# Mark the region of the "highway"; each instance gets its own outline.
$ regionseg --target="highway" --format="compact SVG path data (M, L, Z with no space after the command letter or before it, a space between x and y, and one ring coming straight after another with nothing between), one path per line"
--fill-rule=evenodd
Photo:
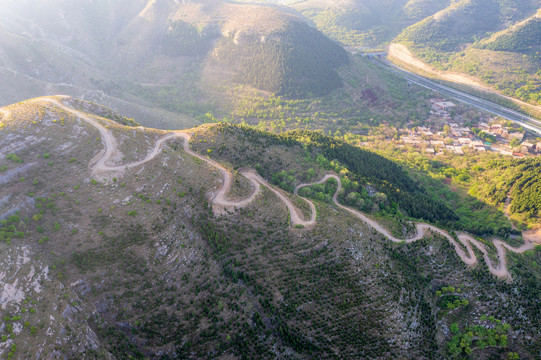
M408 71L395 66L389 62L380 60L370 57L373 62L388 69L404 78L410 82L415 84L441 93L456 100L497 115L521 125L525 129L541 137L541 121L511 109L492 102L438 83Z

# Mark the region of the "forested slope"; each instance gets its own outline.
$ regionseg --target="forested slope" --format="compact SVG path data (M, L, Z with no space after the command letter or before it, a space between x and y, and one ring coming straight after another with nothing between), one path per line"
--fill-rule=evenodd
M496 205L500 205L504 203L509 195L511 201L509 210L511 214L516 214L523 218L525 221L534 222L541 220L541 159L517 159L515 160L506 160L494 161L490 163L488 168L474 188L477 194L483 198Z
M514 29L497 34L491 38L477 45L478 47L491 50L498 51L516 52L529 53L538 51L541 44L541 20L537 18L534 18L530 20Z
M256 35L248 35L238 40L228 37L219 41L214 52L216 60L233 69L236 73L235 77L238 81L249 84L257 88L288 97L304 97L310 95L320 96L328 93L341 85L341 80L337 73L336 68L349 63L348 55L340 46L327 38L319 32L303 23L295 21L288 24L286 28L272 33L263 37Z
M541 58L539 54L540 31L539 18L540 1L496 0L463 0L455 3L444 10L406 29L394 41L405 45L416 57L433 67L437 71L445 71L469 75L487 86L504 94L537 105L541 98Z
M403 29L433 14L449 5L450 0L386 0L382 1L366 0L327 1L306 0L293 3L291 6L303 15L313 21L316 26L328 36L346 45L376 47L386 44L399 34Z

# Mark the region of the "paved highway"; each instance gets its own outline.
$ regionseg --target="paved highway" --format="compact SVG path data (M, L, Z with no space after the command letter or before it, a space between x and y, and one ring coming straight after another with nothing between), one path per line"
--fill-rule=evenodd
M418 85L444 94L459 101L470 105L502 117L519 124L524 128L540 136L541 136L541 121L518 112L514 110L463 92L438 83L413 73L397 67L386 61L377 60L372 57L373 62L388 69L401 76L410 82Z

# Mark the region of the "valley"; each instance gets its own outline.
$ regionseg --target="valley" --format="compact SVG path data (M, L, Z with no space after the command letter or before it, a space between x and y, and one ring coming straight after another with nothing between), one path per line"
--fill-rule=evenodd
M537 359L541 353L541 132L538 118L539 0L294 0L290 1L168 0L5 1L0 11L0 359L170 360L175 359Z
M11 134L9 138L20 132L26 138L36 130L41 129L37 144L27 140L26 145L15 150L21 156L9 158L17 159L28 159L35 148L40 153L40 142L59 141L59 145L68 140L73 144L74 138L67 129L87 124L95 135L89 134L85 136L95 149L87 155L87 151L80 152L75 159L71 150L67 153L61 150L65 145L58 146L56 151L51 151L41 156L50 162L46 167L64 167L66 163L80 169L78 173L87 178L86 182L68 177L60 181L50 182L46 179L52 175L56 179L62 179L61 174L67 170L41 171L39 176L33 175L37 168L24 165L25 160L20 168L7 164L7 170L0 174L7 187L2 193L3 199L7 196L10 204L17 204L17 212L9 211L2 216L7 225L25 229L22 239L4 232L3 251L23 251L26 255L20 266L30 264L35 268L44 268L43 262L53 262L55 269L39 270L47 290L26 288L22 276L27 276L30 285L34 282L38 273L29 273L19 267L20 276L16 275L17 281L3 279L4 287L3 298L8 299L6 303L17 329L19 315L34 326L37 334L44 321L39 318L53 311L42 307L47 303L46 298L62 293L57 286L62 282L67 281L72 284L72 289L67 294L67 298L76 305L67 305L73 314L62 318L77 322L76 331L65 339L73 339L60 347L63 352L74 353L79 351L66 345L77 338L85 346L87 353L102 359L116 353L115 357L127 352L137 356L154 353L136 339L136 347L130 349L124 341L121 329L113 330L116 326L112 320L119 309L115 305L105 307L103 301L109 297L109 285L105 286L95 282L104 275L95 278L93 274L108 273L105 278L115 281L121 280L113 273L118 272L118 276L128 276L121 262L130 259L126 264L132 270L136 266L146 267L149 271L159 273L166 270L168 283L177 281L168 269L173 265L172 260L149 260L155 257L181 256L183 264L194 264L184 268L174 267L183 274L198 263L185 257L189 254L196 254L210 246L212 263L221 266L228 276L244 276L244 281L230 283L257 291L262 280L268 287L273 282L272 278L265 280L265 276L251 267L241 270L245 265L241 259L247 256L258 262L262 262L256 252L241 250L251 242L245 244L237 243L226 234L238 226L254 226L254 231L258 233L263 229L272 229L278 236L275 241L281 241L285 237L298 242L302 249L300 254L308 253L320 254L321 249L332 247L331 255L337 251L341 253L339 262L345 266L360 266L348 249L356 246L358 240L347 240L351 235L348 229L354 228L361 232L360 240L368 236L374 239L368 246L375 251L373 255L361 251L363 258L369 256L365 276L372 277L381 270L383 275L392 269L393 277L401 278L405 275L393 268L396 261L402 262L399 254L421 251L424 266L441 266L441 260L435 260L444 255L446 267L451 266L454 271L435 271L444 282L473 284L474 279L483 279L484 291L490 292L502 287L512 289L519 287L526 291L522 273L517 271L516 264L524 264L523 259L529 258L538 252L532 244L509 244L500 240L489 242L479 240L463 233L446 230L424 223L413 224L416 234L398 238L391 231L368 215L348 206L342 205L339 197L343 196L343 187L351 182L351 174L343 178L344 170L335 170L328 174L329 168L313 168L319 163L310 161L300 166L306 170L295 170L295 175L305 179L316 178L311 181L296 184L295 188L289 193L268 182L253 169L261 168L262 174L277 173L283 171L290 172L295 163L285 159L294 154L299 154L298 150L290 153L287 149L291 146L299 147L291 138L255 133L248 128L244 129L224 124L177 132L167 132L115 124L113 121L101 117L96 113L109 114L107 110L92 104L78 101L73 99L56 97L32 100L3 110L2 127L4 141L0 144L4 149L7 143L4 134ZM336 187L332 188L332 206L318 200L304 198L305 205L298 203L296 199L298 193L304 188L311 188L320 183L332 181L336 180ZM131 326L138 333L137 337L149 338L150 334L145 332L153 318L140 315L133 309L128 311L122 309L123 317L133 318ZM25 331L15 330L4 344L9 348L17 347L14 353L19 354L37 349L48 352L47 347L34 348L32 344L23 345L20 340L27 336ZM271 330L273 325L263 325L272 343L279 343L287 349L293 349L297 352L305 352L307 348L292 344L287 336ZM111 216L117 221L129 224L129 229L135 227L140 236L130 235L122 235L122 230L111 227L106 219ZM34 313L21 312L21 305L24 299L38 299L43 305ZM135 145L129 138L138 139L138 157L129 162L122 160L122 154L126 153L126 149ZM286 310L260 310L256 312L277 319L265 321L285 321ZM52 214L47 210L33 214L32 208L26 205L29 198L48 205L44 209L53 209ZM258 298L270 302L268 306L286 306L280 296L276 298L263 292ZM201 355L213 347L212 343L197 341L193 338L194 343L191 347ZM246 351L256 344L252 342L248 347L238 347L240 343L231 342L229 346L219 351L238 353ZM98 309L98 325L85 321L86 307ZM163 217L149 223L147 217L142 215L160 209L162 201L165 211L161 211ZM475 300L467 291L467 298L474 302L479 309L487 309L489 299L479 298ZM130 292L128 283L123 280L113 288L122 291L124 300L128 298ZM35 183L33 193L28 195L18 189L28 181ZM215 184L208 195L204 195L209 190L194 190L206 182L200 182L203 175L209 184ZM425 281L408 284L412 292L417 293L416 286L425 286ZM382 344L377 351L403 351L393 345L387 350ZM189 219L196 214L191 209L201 208L200 220ZM244 189L232 200L229 195L240 186ZM69 326L61 322L51 322L49 327L53 328ZM227 259L238 251L242 251L236 261L232 263ZM286 255L275 254L276 248L268 255L277 260ZM184 345L175 349L171 354L187 351ZM425 336L414 332L406 336L421 339ZM272 155L264 156L265 162L257 153L272 151ZM77 137L82 144L88 142L81 137L81 130L77 130ZM339 235L338 239L330 241L329 231ZM177 246L179 241L191 244L185 249ZM229 151L238 146L247 147L244 151ZM153 254L146 261L137 254ZM112 258L106 255L109 247L116 256ZM252 147L261 141L267 142L267 146ZM341 322L338 329L345 329L350 325ZM225 226L224 230L214 227L214 222ZM445 249L442 253L433 252L434 247ZM465 317L469 317L470 310L461 310ZM63 128L61 137L55 128L59 126ZM39 251L45 254L37 259L35 251ZM322 142L324 138L314 137L312 141ZM153 305L153 301L147 293L144 297ZM250 312L250 302L247 298L246 311ZM134 194L136 199L140 199L140 206L133 202ZM384 326L369 321L368 326ZM322 338L316 341L321 347L325 340ZM244 154L245 160L240 159L234 160L240 154ZM268 270L277 271L274 267L267 263ZM103 328L113 332L106 337ZM390 289L385 281L379 286ZM363 348L364 340L360 340L357 345ZM400 307L410 307L399 300ZM461 280L455 279L458 268ZM162 290L155 289L156 294L164 294ZM87 292L88 286L94 289L91 294ZM251 335L241 332L243 339ZM271 358L275 350L267 350ZM39 241L35 243L36 236L41 233ZM234 166L223 166L224 161ZM152 285L147 282L148 286L158 286L159 282ZM289 327L296 323L289 320ZM338 217L336 211L344 211ZM498 278L512 282L507 284ZM105 339L117 339L111 343ZM60 185L67 180L68 186ZM168 168L174 163L178 164L173 168ZM47 251L37 250L43 246ZM504 312L509 317L513 312ZM253 165L247 167L246 160ZM237 236L245 237L241 231ZM159 306L150 313L160 310ZM186 210L192 214L186 217ZM148 238L155 239L148 244ZM392 256L383 255L389 251ZM177 310L181 315L185 310ZM82 206L83 212L76 209ZM25 215L32 219L24 220ZM49 139L43 137L47 132ZM104 212L111 214L103 217ZM368 353L376 354L365 348ZM178 297L176 301L185 301ZM169 316L178 316L171 312ZM170 214L167 207L172 207ZM21 220L14 221L14 216ZM184 229L191 229L187 234ZM306 138L308 133L300 136ZM140 275L132 274L130 278ZM386 301L396 302L390 298ZM108 229L106 233L100 229ZM96 230L100 234L93 235ZM373 261L378 262L376 268ZM206 152L207 156L199 155ZM342 278L347 274L341 273ZM436 351L436 347L429 351ZM248 181L243 183L242 178ZM270 223L276 224L269 227ZM303 164L304 160L297 164ZM67 261L60 259L72 259ZM233 263L235 268L231 270Z

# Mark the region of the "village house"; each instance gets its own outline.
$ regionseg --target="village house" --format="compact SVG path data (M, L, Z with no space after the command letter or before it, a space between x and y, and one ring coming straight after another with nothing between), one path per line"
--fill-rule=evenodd
M456 106L457 105L453 103L448 101L439 101L441 102L436 102L435 101L434 106L447 111Z
M521 145L521 152L528 153L532 153L536 152L536 144L534 144L530 142L523 142Z
M514 133L510 133L509 135L511 139L515 139L515 138L521 141L522 141L525 135L525 133L523 132L512 132Z
M464 152L462 148L463 147L457 146L454 147L454 152L459 155L464 155Z
M484 131L482 132L490 136L497 137L497 134L491 131L482 130Z

